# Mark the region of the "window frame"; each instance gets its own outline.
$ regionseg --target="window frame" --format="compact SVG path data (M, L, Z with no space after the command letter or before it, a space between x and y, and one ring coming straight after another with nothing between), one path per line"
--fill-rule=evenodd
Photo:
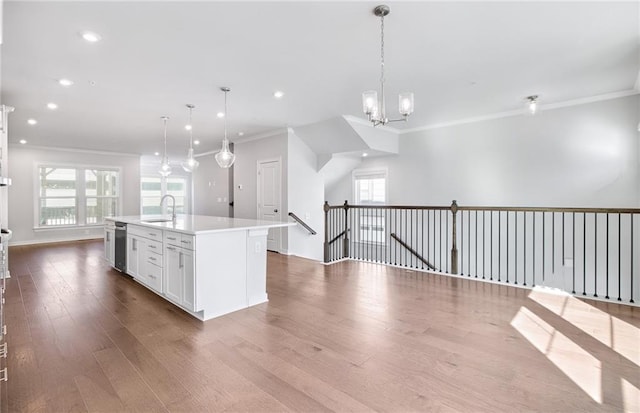
M110 165L95 165L68 163L47 162L35 162L33 172L33 192L34 196L33 205L33 231L42 231L101 227L105 223L87 223L87 199L92 198L100 199L105 198L117 198L116 207L116 216L120 214L122 210L122 181L122 167ZM53 225L40 225L41 203L41 199L47 199L47 197L41 197L40 176L40 170L43 168L71 169L75 170L76 180L76 196L60 197L61 198L75 199L76 205L75 224ZM116 172L117 196L87 196L86 175L86 170L95 170Z
M375 210L376 207L387 205L388 199L388 168L368 168L366 169L357 169L352 172L352 190L354 205L370 206L374 211L365 210L358 215L358 222L355 223L356 227L355 234L353 234L355 242L380 246L386 246L388 237L387 228L387 224L385 220L385 214ZM361 179L372 179L382 177L385 183L384 194L384 202L363 202L359 200L358 186L357 181ZM380 237L376 236L372 236L373 227L381 228L382 235ZM364 240L361 233L365 229L369 235Z
M185 180L184 209L184 214L192 214L193 208L193 179L192 174L183 171L181 165L170 164L173 170L172 174L167 177L162 177L158 172L159 163L152 161L142 161L140 167L139 195L139 212L141 216L157 215L159 214L144 214L143 209L143 205L142 186L144 178L160 178L161 188L161 197L168 193L168 179L175 178L180 178ZM164 215L168 214L168 203L166 202L162 205L161 214Z

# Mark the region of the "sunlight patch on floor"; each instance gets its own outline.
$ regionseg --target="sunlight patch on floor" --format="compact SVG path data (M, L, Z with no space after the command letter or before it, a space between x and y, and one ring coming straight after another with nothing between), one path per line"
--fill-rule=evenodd
M521 307L510 324L515 328L533 345L588 395L596 402L602 403L601 369L601 362L525 307Z
M610 315L570 295L563 295L550 294L545 291L534 289L528 297L543 306L573 325L615 351L640 367L640 329L616 317Z
M621 385L623 398L624 408L625 412L640 412L640 390L632 384L623 378L621 378Z

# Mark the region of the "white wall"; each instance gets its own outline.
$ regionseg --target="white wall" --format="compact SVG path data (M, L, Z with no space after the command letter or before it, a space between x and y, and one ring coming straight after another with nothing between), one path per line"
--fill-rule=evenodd
M288 156L288 131L284 129L276 132L271 136L259 139L235 143L234 152L236 156L234 167L234 213L236 218L243 218L256 219L257 215L257 161L281 158L281 186L282 192L281 196L282 214L281 219L285 222L288 218L284 210L288 201L287 182L288 170L287 166ZM286 230L276 229L274 231L281 231L282 235L281 251L287 253L287 241L288 235Z
M288 169L290 173L288 181L288 212L293 212L307 223L318 234L312 235L300 225L288 228L288 253L299 256L321 261L323 260L324 224L324 213L323 209L324 197L324 177L316 171L317 160L316 155L298 136L291 132L288 139Z
M193 200L194 204L193 213L197 215L222 216L229 216L228 197L229 191L228 184L229 170L220 168L216 162L213 153L196 158L200 162L199 166L193 174Z
M639 151L637 126L640 119L640 96L627 97L550 110L543 110L535 116L523 115L422 131L400 135L400 155L367 159L358 167L365 168L388 167L388 204L449 205L454 198L461 205L600 207L636 207L640 200ZM327 199L332 205L352 200L351 177L348 176L326 192Z
M122 207L121 215L138 215L140 210L140 161L139 156L90 152L86 151L69 151L52 148L33 148L12 145L9 150L9 158L11 165L9 176L12 180L12 185L9 189L9 216L10 228L14 233L10 244L23 244L93 238L99 238L103 236L103 226L74 229L58 229L34 230L35 184L35 167L37 163L48 163L113 167L118 167L122 168L120 180L121 185Z

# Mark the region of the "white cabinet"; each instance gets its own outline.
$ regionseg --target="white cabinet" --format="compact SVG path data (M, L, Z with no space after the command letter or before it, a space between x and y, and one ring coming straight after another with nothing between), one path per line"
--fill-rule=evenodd
M127 272L137 280L158 293L163 293L162 285L163 263L162 232L141 226L133 225L129 224L127 230Z
M115 229L108 228L105 224L105 237L104 250L105 258L113 268L115 264Z
M195 264L195 259L193 251L189 249L181 247L181 245L194 245L193 241L193 237L170 231L166 231L164 237L165 246L164 247L164 295L173 302L191 311L196 311L195 288L195 276L194 272ZM182 243L184 237L187 243Z
M127 273L133 277L138 278L141 272L144 273L144 260L144 239L138 237L133 235L127 235L127 254L126 258L127 268Z

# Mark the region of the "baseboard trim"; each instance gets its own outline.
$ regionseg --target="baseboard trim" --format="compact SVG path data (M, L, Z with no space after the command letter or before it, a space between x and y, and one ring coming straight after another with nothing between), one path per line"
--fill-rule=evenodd
M43 244L57 243L77 241L94 240L100 239L103 237L94 235L79 236L59 238L42 239L36 240L14 241L9 241L9 247L14 246L23 246Z

